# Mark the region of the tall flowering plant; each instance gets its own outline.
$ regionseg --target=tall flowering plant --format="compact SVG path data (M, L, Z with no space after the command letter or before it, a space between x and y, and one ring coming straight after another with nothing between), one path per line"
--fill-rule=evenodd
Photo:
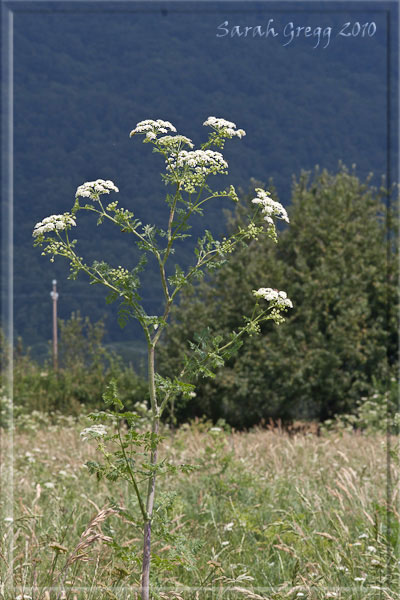
M194 394L194 382L197 376L214 376L216 369L239 348L244 336L258 333L262 322L271 319L278 324L284 320L282 313L293 305L285 292L267 288L254 289L255 304L252 316L244 318L242 327L231 333L228 339L213 338L204 332L195 342L189 342L189 349L180 373L167 378L157 374L155 366L156 351L161 335L167 327L171 307L183 287L209 269L218 268L238 246L264 234L277 241L275 219L289 220L284 207L272 199L267 191L256 189L255 210L246 227L242 227L229 237L217 241L207 229L194 248L195 258L191 266L183 268L176 264L173 275L167 275L167 268L176 243L190 236L190 217L202 213L206 203L225 196L237 202L237 195L233 185L223 191L213 191L209 184L210 175L227 174L228 165L221 152L227 139L245 137L245 132L230 121L210 116L203 125L211 129L207 140L197 150L189 137L179 135L169 120L143 120L131 131L130 136L143 136L143 142L153 146L153 152L161 154L165 162L165 172L160 175L170 190L166 195L167 217L165 229L143 224L130 209L120 208L117 199L109 201L108 195L120 192L112 181L100 179L84 183L77 188L71 212L47 217L34 226L35 245L43 247L43 253L53 261L56 255L69 259L72 280L81 272L87 275L91 284L100 283L108 289L108 301L119 302L119 322L123 326L129 318L137 319L142 327L147 342L148 360L148 381L151 415L150 430L145 432L137 427L137 414L124 410L115 381L111 381L103 397L110 411L90 415L95 424L83 432L83 436L97 439L105 457L104 463L90 462L87 467L99 477L105 476L112 480L122 478L128 482L137 501L143 532L143 550L141 580L141 600L148 600L150 587L151 536L157 474L169 468L173 471L177 467L158 461L160 420L166 407L179 395L189 398ZM76 225L81 210L96 214L98 225L108 219L122 231L132 234L141 254L138 263L133 269L111 266L101 259L89 264L77 253L77 240L71 239L70 232ZM143 307L138 291L140 286L139 273L144 267L148 253L153 255L158 264L163 296L163 311L158 315L149 315ZM109 414L118 425L118 433L112 433L104 424ZM105 443L116 443L117 449L111 454ZM147 460L135 460L144 453ZM121 427L122 421L127 423L127 429ZM259 219L260 210L264 223Z

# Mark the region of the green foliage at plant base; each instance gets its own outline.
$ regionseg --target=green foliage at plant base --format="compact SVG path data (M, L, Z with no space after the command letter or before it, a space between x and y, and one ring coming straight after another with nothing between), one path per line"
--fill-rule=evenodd
M396 364L398 343L397 320L397 278L396 215L385 208L385 190L376 190L367 181L361 182L354 173L342 166L337 174L316 171L313 177L307 172L294 182L289 213L290 226L281 233L279 246L252 241L208 280L186 292L178 313L174 313L174 325L164 343L163 369L168 372L187 348L186 339L193 339L196 331L208 327L216 335L236 328L248 309L249 292L262 280L279 289L283 284L295 306L281 327L274 328L268 323L262 325L262 335L248 339L235 358L231 359L213 380L198 379L196 390L197 398L187 407L182 401L175 411L178 420L204 414L213 419L223 418L236 427L250 426L267 418L295 418L324 420L344 412L353 412L362 396L371 396L385 382L390 366ZM247 200L242 201L231 221L240 224Z

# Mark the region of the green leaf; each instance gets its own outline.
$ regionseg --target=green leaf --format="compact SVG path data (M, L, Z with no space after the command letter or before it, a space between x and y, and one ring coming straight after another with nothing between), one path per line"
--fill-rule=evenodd
M118 409L122 410L124 407L122 402L119 397L118 393L117 384L116 380L113 377L108 385L102 397L104 401L107 406L114 405Z

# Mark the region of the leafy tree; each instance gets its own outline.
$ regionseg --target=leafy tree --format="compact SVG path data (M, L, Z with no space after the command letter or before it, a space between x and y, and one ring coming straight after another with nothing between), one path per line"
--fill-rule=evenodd
M397 256L395 218L385 205L386 191L371 187L369 177L364 183L342 166L336 175L316 169L314 176L305 172L293 184L289 227L282 232L279 246L251 242L210 278L186 293L163 348L162 367L166 372L187 349L185 340L193 338L195 331L205 327L218 334L239 326L248 309L249 292L261 281L272 287L286 290L294 305L284 324L274 330L268 322L262 325L262 335L250 338L236 356L229 361L214 380L198 380L196 389L197 397L187 408L182 402L175 408L178 420L204 414L214 419L223 418L236 427L250 426L268 418L325 420L337 413L353 411L359 398L372 392L376 381L384 382L390 366L396 364L398 343L397 324ZM252 199L248 196L230 220L240 224L244 205Z

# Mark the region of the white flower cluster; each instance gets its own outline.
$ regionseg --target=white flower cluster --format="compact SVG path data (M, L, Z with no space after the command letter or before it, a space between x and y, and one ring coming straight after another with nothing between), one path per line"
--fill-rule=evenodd
M286 211L284 207L279 202L275 201L270 197L270 193L261 189L262 188L256 188L257 198L252 199L252 203L261 205L263 214L265 215L264 219L270 224L274 223L273 222L272 216L277 217L289 223L289 219Z
M262 298L268 301L275 301L278 307L286 307L293 308L293 305L291 301L287 296L286 292L270 288L259 288L258 290L254 290L253 293L257 298Z
M58 231L63 230L72 226L76 226L75 220L67 213L63 214L47 216L43 221L37 223L34 228L32 236L36 237L41 234L52 231Z
M134 136L137 133L142 134L146 134L146 138L149 140L156 139L158 134L165 134L169 131L176 132L176 128L168 121L160 120L162 119L154 120L149 119L137 123L136 127L130 132L130 137Z
M112 181L108 180L98 179L95 181L86 182L77 188L75 196L78 197L90 197L93 199L97 199L100 194L108 194L112 191L119 192L119 190Z
M216 130L231 138L235 136L241 138L247 134L243 129L236 129L236 124L221 118L217 118L211 115L203 124L205 126L210 126Z
M228 168L228 164L224 159L221 153L209 150L203 150L187 151L183 150L179 154L176 160L167 160L167 170L173 170L177 168L182 168L189 167L193 169L195 173L205 173L209 171L213 173L224 172L224 170Z
M84 441L90 438L96 438L103 437L107 435L107 429L104 425L100 424L96 425L93 425L90 427L84 429L80 434L80 435Z
M185 136L181 135L171 136L172 135L167 135L160 138L159 138L158 142L163 145L170 144L178 145L179 144L186 144L191 148L195 147L194 146L192 140Z

